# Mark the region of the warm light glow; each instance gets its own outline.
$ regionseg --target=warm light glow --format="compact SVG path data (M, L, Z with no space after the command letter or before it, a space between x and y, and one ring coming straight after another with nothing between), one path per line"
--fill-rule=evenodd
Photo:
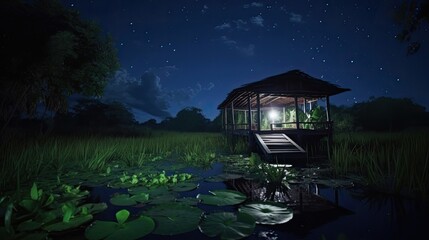
M277 111L275 110L270 110L269 115L268 113L270 120L274 122L276 119L277 121L277 119L279 115Z

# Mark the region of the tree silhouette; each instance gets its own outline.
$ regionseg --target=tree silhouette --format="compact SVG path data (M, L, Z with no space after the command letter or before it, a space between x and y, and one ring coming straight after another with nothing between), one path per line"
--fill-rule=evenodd
M429 24L429 0L417 1L414 0L410 1L403 1L400 6L395 13L394 19L396 24L401 27L401 32L397 35L398 39L402 42L408 42L407 53L409 55L416 53L419 50L421 45L420 41L414 40L413 35L425 22Z
M14 115L24 113L31 116L39 104L43 104L47 109L54 112L67 109L67 97L74 93L78 93L91 96L102 94L108 79L119 66L116 54L111 39L101 35L99 27L94 23L81 20L77 12L65 9L57 0L44 0L24 1L6 0L1 2L0 13L0 27L1 31L0 44L1 73L0 78L0 121L2 125L2 133Z

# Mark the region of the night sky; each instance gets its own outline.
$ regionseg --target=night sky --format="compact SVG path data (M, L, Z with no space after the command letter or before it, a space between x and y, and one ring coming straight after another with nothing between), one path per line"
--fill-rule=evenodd
M244 84L298 68L310 75L353 90L333 97L330 102L337 105L347 105L368 100L371 96L408 97L429 109L429 80L428 75L429 37L429 25L424 25L413 37L422 43L421 51L407 57L405 43L401 43L394 37L401 29L393 23L393 14L398 1L322 1L316 0L300 1L172 0L63 0L64 5L79 11L83 18L97 21L104 32L112 36L118 51L121 68L106 89L104 100L118 100L132 108L139 122L154 118L160 120L167 116L175 116L178 110L188 106L200 107L207 118L213 119L218 113L217 106L231 90Z

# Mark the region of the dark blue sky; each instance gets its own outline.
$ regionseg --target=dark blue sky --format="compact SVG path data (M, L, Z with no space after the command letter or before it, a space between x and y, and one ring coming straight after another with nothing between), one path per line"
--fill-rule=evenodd
M106 100L119 100L132 107L140 121L156 117L160 119L170 114L174 116L182 107L195 106L202 109L207 118L213 119L218 113L217 106L231 90L241 85L294 69L299 69L311 75L352 90L332 98L332 104L347 105L368 100L370 96L408 97L429 109L428 59L429 53L429 25L424 25L414 37L423 43L418 54L406 56L406 44L402 44L394 38L400 29L394 25L393 14L398 1L303 1L290 1L148 0L62 0L65 5L79 11L83 18L97 21L105 32L112 36L118 49L121 68L107 88L105 95Z

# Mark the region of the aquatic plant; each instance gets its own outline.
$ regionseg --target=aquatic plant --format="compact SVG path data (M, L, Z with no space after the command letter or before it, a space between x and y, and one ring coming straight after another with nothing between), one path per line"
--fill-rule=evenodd
M248 214L252 216L255 220L257 224L265 224L270 225L281 224L285 223L289 221L293 218L293 210L287 207L285 204L273 202L255 202L253 203L249 203L244 205L239 208L239 212Z
M331 162L333 169L337 175L344 175L350 173L354 173L364 176L365 182L362 183L380 191L391 194L408 195L412 195L422 197L429 197L429 192L427 186L429 183L429 148L429 140L425 133L409 133L386 133L382 134L368 133L359 133L347 135L339 135L333 148L333 155Z
M244 238L252 234L254 230L255 226L255 219L248 214L240 212L236 214L229 212L220 212L216 213L212 213L204 216L203 220L199 226L200 231L204 234L210 237L218 237L221 239L239 239Z
M155 224L152 218L143 215L138 218L134 220L128 221L130 214L128 210L123 209L115 213L116 218L116 222L110 221L103 221L97 220L85 229L85 237L90 240L109 239L138 239L143 237L147 235L153 231L155 227Z

